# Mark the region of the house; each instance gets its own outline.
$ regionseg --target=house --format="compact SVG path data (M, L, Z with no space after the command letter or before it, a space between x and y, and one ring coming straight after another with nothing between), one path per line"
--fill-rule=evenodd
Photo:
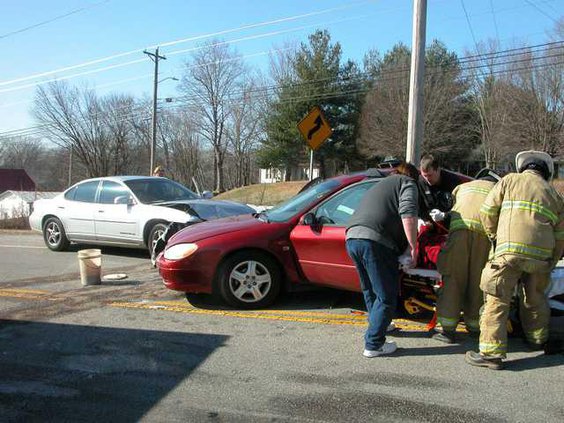
M18 191L36 191L36 184L27 173L24 169L14 169L0 168L0 194L7 190Z
M30 215L32 211L33 201L40 199L47 199L52 198L59 194L59 192L44 192L8 190L0 194L0 220L21 217L26 217Z
M275 168L261 168L260 170L259 183L272 183L281 182L285 181L285 176L286 172L285 169ZM299 167L292 168L290 172L290 180L296 181L299 180L309 180L309 166L297 166ZM313 177L310 179L313 179L319 176L319 168L314 166L313 171Z

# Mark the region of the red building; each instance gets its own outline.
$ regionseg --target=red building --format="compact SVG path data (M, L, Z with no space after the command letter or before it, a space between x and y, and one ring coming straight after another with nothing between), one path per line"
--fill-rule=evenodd
M36 191L36 184L27 173L24 169L12 169L0 168L0 194L7 190L18 191Z

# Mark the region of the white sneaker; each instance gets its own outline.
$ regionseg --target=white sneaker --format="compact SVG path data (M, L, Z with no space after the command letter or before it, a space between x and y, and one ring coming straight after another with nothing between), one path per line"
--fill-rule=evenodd
M368 358L379 357L377 356L387 355L391 354L397 350L397 346L395 342L391 341L389 342L385 342L385 344L377 350L369 350L365 349L363 353L363 356Z
M395 331L397 328L393 321L387 326L386 332L389 333Z

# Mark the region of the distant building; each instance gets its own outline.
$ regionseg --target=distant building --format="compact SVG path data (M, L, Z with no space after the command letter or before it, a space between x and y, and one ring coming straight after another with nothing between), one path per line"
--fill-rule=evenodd
M0 168L0 194L7 190L18 191L36 191L36 184L24 169L14 169Z
M286 173L287 173L285 169L275 168L269 168L265 169L263 167L260 171L259 183L269 183L284 182ZM294 181L303 180L309 180L309 166L299 166L290 170L290 180ZM313 176L311 179L315 178L319 176L319 168L314 166L313 171Z
M40 199L47 199L52 198L59 194L59 192L46 192L24 191L19 191L9 190L0 194L0 220L21 217L26 217L31 214L34 201Z

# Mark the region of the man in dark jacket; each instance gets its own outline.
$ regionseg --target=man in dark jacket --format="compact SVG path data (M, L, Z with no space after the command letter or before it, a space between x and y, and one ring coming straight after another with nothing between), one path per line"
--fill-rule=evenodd
M418 191L416 183L418 171L412 164L402 163L397 169L397 173L378 182L364 195L360 204L347 225L346 238L347 252L356 265L368 313L369 326L365 335L365 347L363 355L369 358L393 353L397 348L395 342L386 342L386 331L392 320L397 301L399 286L399 272L398 257L409 247L411 255L411 266L415 265L417 254L416 248L418 204Z
M441 168L437 159L429 153L422 157L420 166L421 172L418 182L421 196L420 201L420 216L425 220L443 220L446 212L450 211L453 205L453 200L452 193L455 187L461 184L463 180L452 173L446 172Z

